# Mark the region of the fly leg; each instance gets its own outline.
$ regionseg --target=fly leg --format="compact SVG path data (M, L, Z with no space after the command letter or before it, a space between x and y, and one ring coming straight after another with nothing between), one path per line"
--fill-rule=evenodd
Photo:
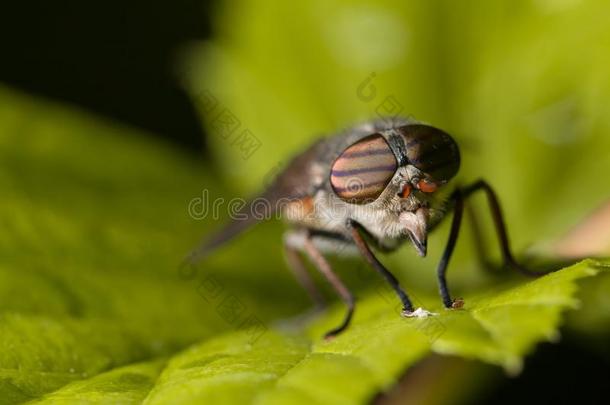
M489 184L483 180L480 180L461 190L465 199L476 191L483 190L486 195L499 241L504 265L512 268L527 276L535 277L543 275L548 273L548 271L542 272L538 272L532 271L523 266L516 261L512 253L506 227L498 197Z
M361 234L363 227L358 223L352 220L348 224L353 240L361 254L370 265L383 276L396 292L400 299L403 305L403 313L408 314L414 311L413 306L408 296L399 284L399 282L394 275L385 268L374 255Z
M503 217L502 211L496 194L486 181L480 180L471 185L462 189L456 190L451 197L454 213L449 238L437 270L440 294L445 308L460 308L463 304L463 300L460 299L452 300L449 291L446 280L446 274L447 268L458 238L464 207L464 199L470 196L476 191L483 190L486 194L499 241L503 259L505 266L511 267L528 276L540 276L548 272L534 272L521 265L515 260L511 250L505 223Z
M474 244L473 249L477 257L480 267L491 274L495 274L498 273L498 266L495 266L486 253L489 252L488 244L484 237L480 220L473 206L464 201L464 215L467 219L469 226L472 230L473 244Z
M347 306L347 312L341 324L337 327L331 330L325 334L325 338L330 338L342 332L348 327L352 317L355 306L355 300L352 294L333 271L329 263L323 256L319 250L314 244L310 233L308 233L303 244L303 248L310 259L315 266L328 281Z
M324 308L326 305L324 298L315 284L314 281L308 272L303 261L299 251L286 240L289 238L284 238L284 248L285 258L289 268L290 268L298 282L306 291L314 303L317 310Z
M446 280L446 274L447 268L458 238L462 220L464 204L463 203L464 198L461 190L458 189L452 194L451 199L453 203L453 217L449 237L444 251L438 266L437 269L437 274L439 286L439 290L443 303L446 308L460 308L463 304L463 300L461 299L452 300L449 291Z

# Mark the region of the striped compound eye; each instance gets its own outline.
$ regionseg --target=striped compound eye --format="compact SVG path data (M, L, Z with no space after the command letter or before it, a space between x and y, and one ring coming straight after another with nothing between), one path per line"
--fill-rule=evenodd
M451 136L441 130L430 126L417 124L418 125L407 125L397 129L405 140L407 158L408 162L429 176L430 182L423 183L418 186L423 192L434 192L436 187L445 183L457 174L460 164L460 155L458 147L456 143Z
M385 140L381 135L376 134L367 137L348 147L334 162L331 169L330 181L333 189L340 198L347 202L355 204L365 204L373 201L381 195L397 170L397 162L394 154Z

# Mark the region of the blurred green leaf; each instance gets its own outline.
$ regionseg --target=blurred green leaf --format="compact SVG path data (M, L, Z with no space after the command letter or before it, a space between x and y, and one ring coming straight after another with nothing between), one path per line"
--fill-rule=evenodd
M167 145L152 142L135 131L0 88L0 190L0 364L0 403L13 403L35 398L75 380L90 378L101 372L132 363L169 354L207 336L230 328L198 294L196 281L184 281L176 272L177 265L198 237L199 230L187 211L188 203L209 182L202 166L175 152Z
M160 360L135 364L117 368L90 378L72 383L39 400L30 402L36 404L71 404L75 403L84 404L132 404L141 403L154 385L159 373L166 362Z

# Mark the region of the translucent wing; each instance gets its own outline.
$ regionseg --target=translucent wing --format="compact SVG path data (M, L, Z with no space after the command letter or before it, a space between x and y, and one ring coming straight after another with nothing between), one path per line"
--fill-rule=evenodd
M255 208L253 204L259 204L263 203L270 208L266 213L272 215L277 211L280 200L297 200L306 196L312 195L318 185L312 175L312 166L323 153L325 149L325 139L320 139L305 151L294 158L279 174L264 192L244 206L235 216L241 219L233 219L223 228L210 237L206 237L197 249L192 251L185 260L185 264L195 264L217 248L264 219L259 215L255 215Z

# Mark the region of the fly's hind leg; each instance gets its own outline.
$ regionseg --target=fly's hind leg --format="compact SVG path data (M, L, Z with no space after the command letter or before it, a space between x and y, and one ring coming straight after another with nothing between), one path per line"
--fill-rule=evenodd
M297 234L293 231L290 231L285 234L284 241L284 251L287 264L290 269L299 283L309 295L315 306L315 310L322 310L326 305L325 299L318 288L317 288L313 279L307 270L300 253L294 241L299 239Z
M341 238L333 234L318 234L307 229L292 230L285 234L284 243L287 261L297 279L317 305L313 313L300 316L296 321L301 324L308 320L312 315L316 315L324 305L324 300L307 270L300 255L300 251L304 252L319 272L324 276L348 307L347 312L341 324L324 335L327 339L340 333L347 328L351 320L354 309L355 301L352 294L334 272L317 245L325 245L324 249L332 251L341 250L342 244Z
M328 262L324 257L317 244L331 243L330 249L335 251L341 242L339 237L335 240L336 235L328 234L316 234L309 230L302 230L302 232L295 233L287 236L288 243L303 250L316 268L326 279L347 306L347 311L340 325L325 334L325 338L330 338L342 332L349 326L355 306L355 300L353 295L335 273Z

